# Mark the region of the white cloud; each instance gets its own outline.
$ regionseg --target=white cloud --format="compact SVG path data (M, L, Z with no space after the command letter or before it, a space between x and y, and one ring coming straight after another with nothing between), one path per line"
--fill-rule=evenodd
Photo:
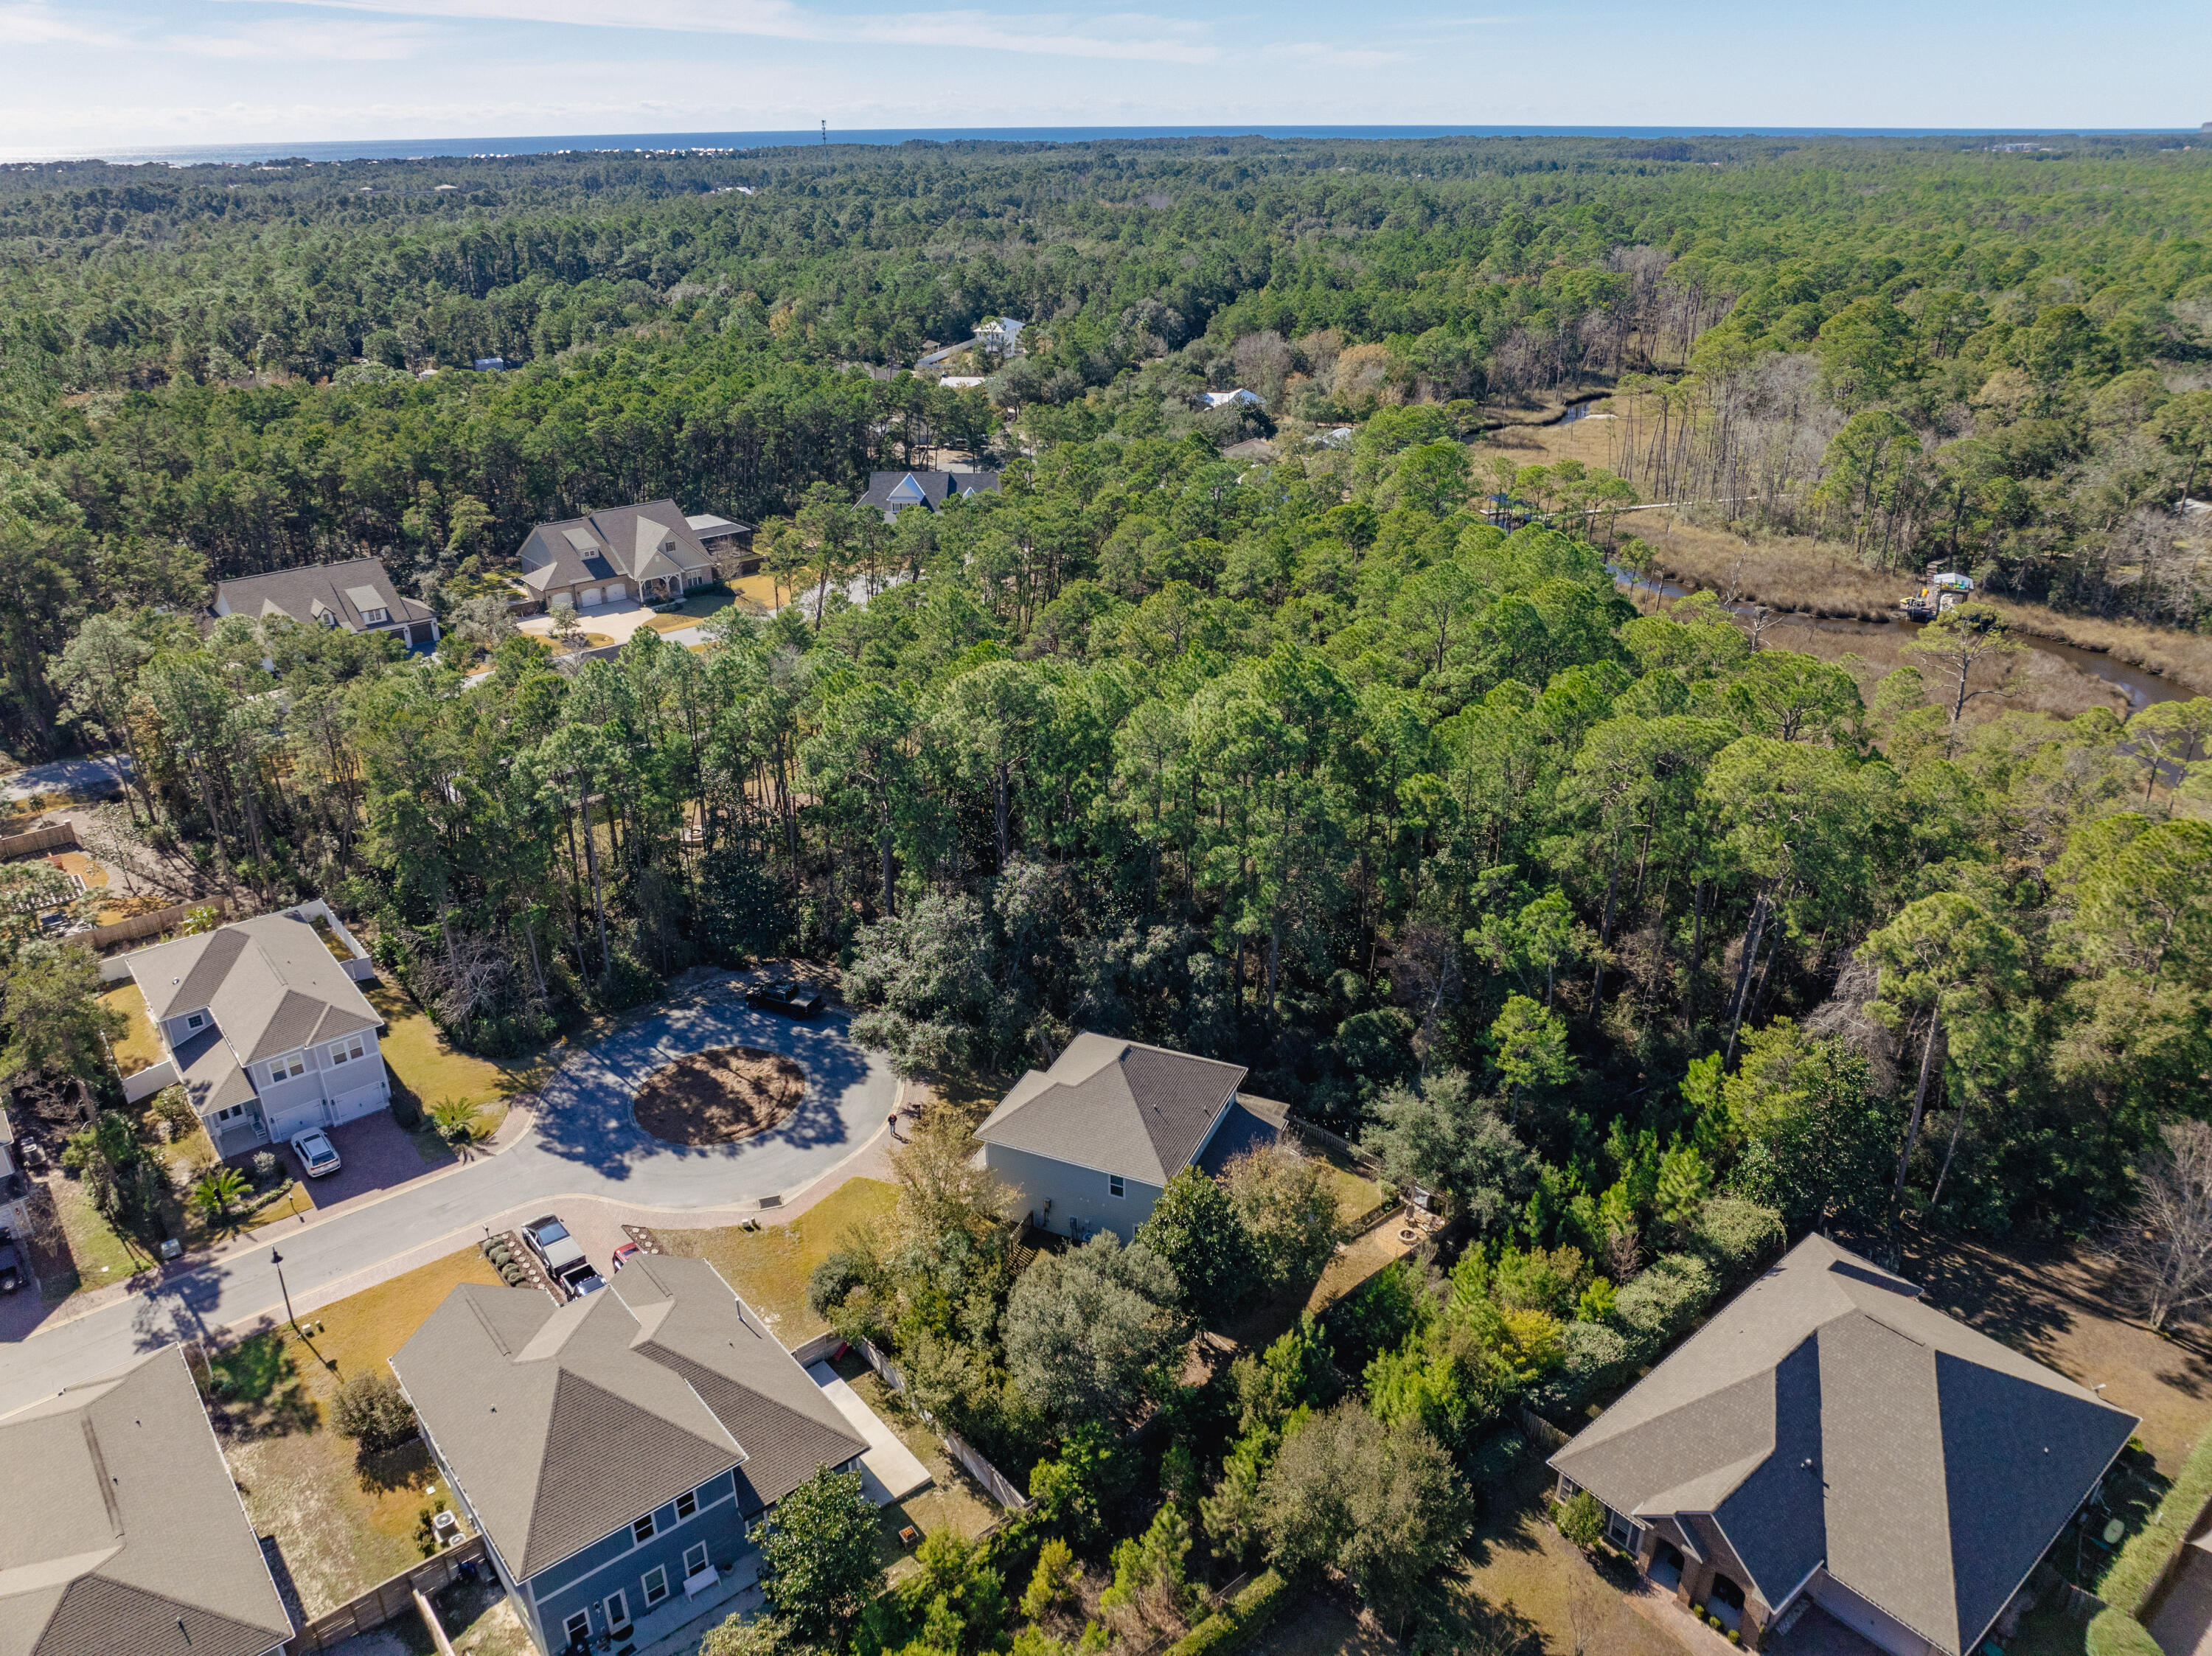
M254 61L398 61L415 58L445 32L422 23L391 23L346 21L270 20L244 27L165 38L164 48L202 58Z
M1370 68L1407 61L1407 54L1402 52L1349 47L1327 42L1285 42L1270 44L1261 48L1265 55L1295 58L1340 68Z
M79 45L112 46L128 44L126 38L107 30L91 27L74 19L58 14L48 5L34 4L0 4L0 45Z
M744 35L795 41L943 47L1092 58L1191 64L1217 63L1223 52L1205 39L1203 27L1142 13L1107 14L1084 19L1050 14L1003 15L972 9L837 16L810 10L781 0L638 0L617 9L598 0L292 0L297 3L459 21L483 21L685 33Z

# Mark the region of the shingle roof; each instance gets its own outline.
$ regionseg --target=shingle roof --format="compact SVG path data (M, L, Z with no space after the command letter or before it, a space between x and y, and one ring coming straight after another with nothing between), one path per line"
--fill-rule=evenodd
M386 610L392 623L430 619L433 612L428 606L398 593L380 559L362 558L334 564L300 567L219 582L216 598L230 613L258 617L283 614L303 623L319 622L327 616L352 631L367 629L364 610L380 607Z
M1000 492L1001 474L984 471L955 472L915 470L902 471L874 471L870 474L870 485L858 504L881 507L893 505L927 504L933 512L956 495L964 496L978 492Z
M1948 1653L1972 1647L2124 1445L2138 1422L2077 1385L1921 1301L1912 1284L1815 1235L1808 1237L1556 1455L1550 1464L1615 1510L1646 1518L1710 1513L1772 1607L1820 1564L1837 1580Z
M125 958L155 1022L206 1008L236 1058L247 1064L379 1027L381 1020L308 922L280 913L261 916L135 952Z
M1231 1094L1248 1071L1240 1066L1091 1032L1077 1035L1047 1071L1027 1071L976 1131L978 1139L1160 1186L1196 1156Z
M180 1346L160 1350L113 1376L72 1388L0 1420L0 1455L15 1518L0 1528L0 1656L259 1656L290 1636L292 1628L204 1413Z
M750 1316L706 1260L635 1257L608 1289L557 1307L538 1289L458 1287L391 1362L444 1460L511 1569L529 1577L718 1474L737 1469L740 1495L753 1510L780 1499L823 1465L842 1464L866 1448L790 1355Z
M580 519L535 525L520 550L523 563L552 572L549 579L532 583L538 589L627 577L632 581L670 577L713 563L691 520L667 499L623 507L598 509ZM673 555L659 550L663 541L673 541Z

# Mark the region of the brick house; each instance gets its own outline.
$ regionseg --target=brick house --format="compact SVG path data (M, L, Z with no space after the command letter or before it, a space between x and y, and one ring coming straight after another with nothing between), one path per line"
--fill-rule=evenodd
M1923 1302L1917 1287L1815 1234L1804 1240L1552 1458L1562 1499L1585 1489L1604 1505L1608 1533L1654 1581L1686 1604L1707 1608L1753 1648L1771 1623L1784 1633L1813 1605L1890 1656L1958 1656L1976 1649L2056 1538L2094 1493L2139 1422L2073 1382Z

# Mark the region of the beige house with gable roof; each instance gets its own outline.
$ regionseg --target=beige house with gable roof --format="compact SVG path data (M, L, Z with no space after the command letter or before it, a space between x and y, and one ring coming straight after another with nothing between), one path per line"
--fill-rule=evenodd
M389 1083L378 1040L383 1020L362 994L352 973L369 969L365 952L342 962L332 951L318 921L343 946L352 943L319 901L293 911L260 916L123 956L168 1057L128 1078L127 1095L135 1099L180 1081L221 1156L229 1157L316 1126L333 1125L368 1115L389 1104Z
M592 609L633 601L653 604L680 600L688 591L743 573L750 563L750 526L710 514L685 515L670 500L594 511L578 519L534 526L519 552L525 607Z

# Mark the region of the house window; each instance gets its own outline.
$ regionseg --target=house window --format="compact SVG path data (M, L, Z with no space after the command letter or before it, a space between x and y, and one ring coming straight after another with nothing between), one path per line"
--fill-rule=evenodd
M381 625L388 621L389 617L387 610L380 608L364 610L364 621L368 625Z
M626 1594L623 1590L617 1589L609 1594L603 1603L610 1632L616 1632L627 1629L630 1619L627 1605Z
M677 1498L675 1507L676 1516L679 1520L687 1520L696 1514L698 1506L696 1491L686 1491Z
M1123 1176L1116 1174L1109 1174L1109 1195L1118 1198L1126 1197L1125 1181Z
M645 1604L649 1610L668 1596L669 1590L665 1567L656 1567L643 1576L642 1580Z
M590 1617L587 1611L580 1611L568 1617L563 1625L563 1630L568 1642L573 1645L587 1643L590 1636Z
M649 1513L635 1521L633 1526L634 1538L636 1544L641 1544L652 1538L656 1531L653 1515Z
M365 1048L362 1038L356 1034L349 1040L337 1043L331 1048L331 1056L333 1065L343 1065L349 1061L361 1059L364 1055Z
M188 1028L194 1030L202 1028L205 1022L204 1014L197 1012L188 1016L186 1022Z
M302 1054L295 1053L272 1062L270 1065L270 1079L273 1082L282 1082L289 1078L296 1077L304 1073L304 1058Z
M217 1122L226 1121L245 1114L246 1107L241 1105L223 1107L216 1111L211 1119Z
M708 1549L706 1544L701 1543L688 1548L682 1557L684 1577L688 1580L708 1568Z

